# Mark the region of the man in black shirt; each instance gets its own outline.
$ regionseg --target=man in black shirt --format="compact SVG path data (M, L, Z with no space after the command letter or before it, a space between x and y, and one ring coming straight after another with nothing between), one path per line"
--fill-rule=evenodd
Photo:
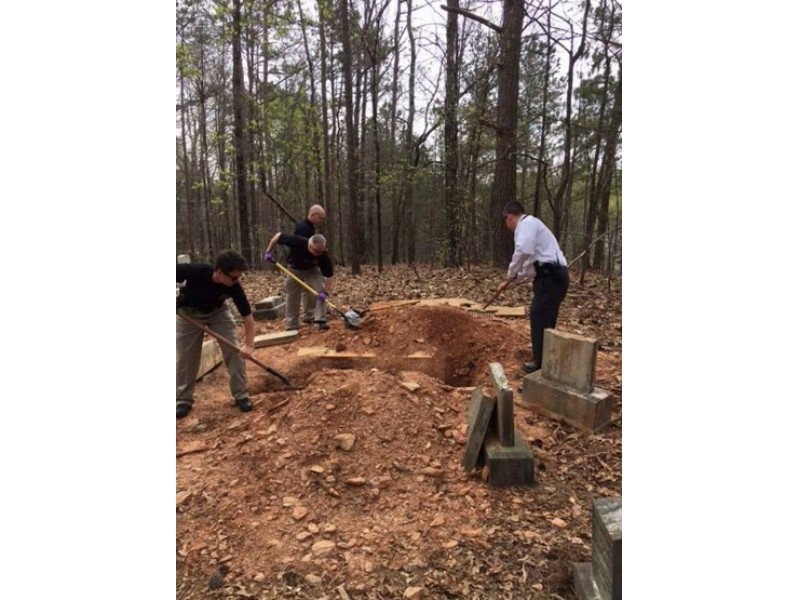
M244 291L238 280L248 267L245 258L231 250L219 253L213 266L206 264L177 264L176 282L184 282L178 304L180 311L236 344L237 340L236 325L230 310L225 303L226 298L231 298L244 320L246 342L239 354L226 346L221 346L223 356L230 378L230 390L237 405L243 413L252 410L252 404L248 396L244 357L253 355L254 349L254 338L255 326L251 308ZM200 364L204 332L194 325L177 316L176 415L178 419L185 417L190 411L194 402L193 393Z
M325 212L322 206L318 204L314 204L309 209L307 217L296 224L294 232L294 235L310 238L316 234L316 226L320 226L323 222L325 218ZM301 315L303 323L310 324L314 322L315 298L307 293L301 293Z
M311 238L316 232L316 227L321 225L325 218L325 211L322 206L318 204L315 204L310 207L307 217L296 224L294 234L307 238Z
M313 289L319 291L316 299L291 278L286 279L286 330L299 329L300 295L307 295L315 302L313 309L313 320L321 330L328 330L325 298L333 291L333 264L326 250L326 238L320 234L315 234L310 238L278 232L272 238L264 255L265 260L273 263L272 249L276 243L289 247L288 263L290 272Z

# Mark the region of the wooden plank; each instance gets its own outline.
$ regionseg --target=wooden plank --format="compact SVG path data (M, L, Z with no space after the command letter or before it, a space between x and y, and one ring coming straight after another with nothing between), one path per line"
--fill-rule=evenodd
M377 312L394 308L415 305L421 301L417 299L413 299L411 300L406 300L388 301L376 302L370 305L369 310L370 313Z
M443 305L468 308L474 306L478 306L478 302L463 298L435 298L433 299L424 299L420 301L420 306L439 306Z
M255 347L258 348L289 343L297 338L299 333L297 330L287 330L259 335L255 337Z
M334 359L347 359L370 358L375 358L377 354L371 353L337 352L332 349L324 347L308 347L298 349L297 354L298 357Z

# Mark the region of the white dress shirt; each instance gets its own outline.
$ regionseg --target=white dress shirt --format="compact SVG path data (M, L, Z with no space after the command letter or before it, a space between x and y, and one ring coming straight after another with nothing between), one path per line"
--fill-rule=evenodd
M507 278L515 285L534 277L536 273L534 262L549 263L557 263L565 267L567 262L554 236L541 220L530 215L523 214L518 221L514 233L515 250L508 267Z

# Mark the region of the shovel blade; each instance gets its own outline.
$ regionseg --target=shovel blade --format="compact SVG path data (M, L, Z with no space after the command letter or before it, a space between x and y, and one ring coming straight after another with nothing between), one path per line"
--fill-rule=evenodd
M355 310L349 309L344 315L345 321L347 326L355 329L360 328L361 324L361 317Z

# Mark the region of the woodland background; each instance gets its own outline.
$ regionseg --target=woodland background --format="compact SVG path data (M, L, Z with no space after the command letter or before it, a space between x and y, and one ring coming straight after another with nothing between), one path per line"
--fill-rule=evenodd
M271 234L304 217L310 203L321 203L328 215L322 230L336 261L358 275L363 264L427 263L438 266L505 265L510 255L512 236L503 226L499 215L504 203L515 198L553 230L569 260L581 259L581 267L618 272L621 254L621 5L614 0L508 0L504 2L395 0L178 0L176 20L176 204L178 253L189 253L194 260L207 260L224 247L238 248L255 266Z

